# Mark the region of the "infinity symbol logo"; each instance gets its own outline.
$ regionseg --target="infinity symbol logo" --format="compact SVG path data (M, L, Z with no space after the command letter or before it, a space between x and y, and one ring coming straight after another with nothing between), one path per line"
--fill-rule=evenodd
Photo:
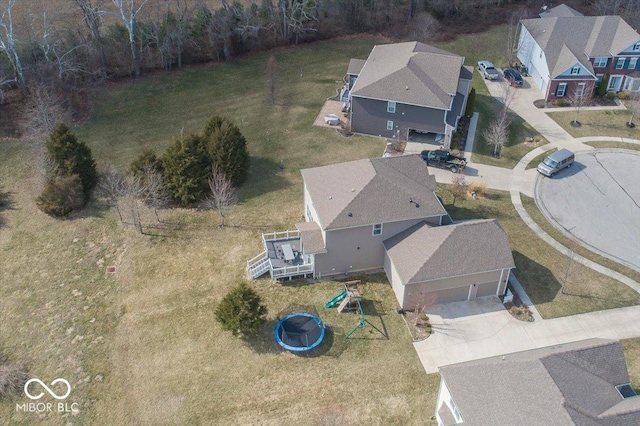
M51 386L54 386L55 384L60 382L65 384L67 387L67 391L61 396L59 396L55 393L44 383L40 380L36 378L27 381L24 386L24 391L27 397L33 400L40 399L44 394L44 392L39 393L38 395L31 395L28 389L29 385L33 382L40 384L50 395L56 399L60 400L64 399L68 397L71 391L71 387L70 383L66 380L62 378L58 378L51 382Z

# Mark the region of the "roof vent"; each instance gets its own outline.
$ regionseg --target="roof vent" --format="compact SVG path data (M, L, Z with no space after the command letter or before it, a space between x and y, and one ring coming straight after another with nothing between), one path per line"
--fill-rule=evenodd
M409 91L407 90L409 90L409 86L405 86L405 90Z
M415 205L416 208L418 208L421 206L411 198L410 199L410 203Z
M332 200L332 196L329 196L328 199L331 200Z
M543 11L546 11L548 7L547 5L543 5L542 8Z
M351 188L351 192L355 192L355 188Z
M349 217L353 217L353 215L350 211L347 215Z

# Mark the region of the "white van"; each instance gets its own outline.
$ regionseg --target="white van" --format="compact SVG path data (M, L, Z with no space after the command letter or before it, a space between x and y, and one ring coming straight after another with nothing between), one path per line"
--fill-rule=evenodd
M539 173L546 176L551 177L562 169L570 167L574 161L575 157L574 153L566 149L560 149L560 150L548 156L538 165L537 169Z

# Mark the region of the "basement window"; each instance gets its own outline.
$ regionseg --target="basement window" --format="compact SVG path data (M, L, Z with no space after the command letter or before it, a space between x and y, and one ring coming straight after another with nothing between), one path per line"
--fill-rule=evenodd
M636 392L635 391L631 386L630 384L623 384L621 385L617 385L616 388L617 390L624 399L633 397L637 396Z

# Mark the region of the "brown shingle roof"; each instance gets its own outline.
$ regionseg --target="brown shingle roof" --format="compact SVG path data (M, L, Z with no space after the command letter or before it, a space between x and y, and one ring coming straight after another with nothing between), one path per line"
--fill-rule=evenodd
M375 46L366 61L352 90L352 96L394 101L404 103L446 110L450 108L451 101L456 92L464 60L461 56L418 42L399 43Z
M434 193L437 188L434 176L430 175L426 165L419 155L406 155L396 157L386 158L366 159L301 170L304 182L318 215L317 219L322 229L326 230L433 217L446 215L446 211Z
M623 400L614 387L629 381L626 363L620 342L602 339L589 339L582 341L548 347L441 367L440 372L459 409L465 424L482 425L486 424L575 425L640 425L640 408L634 399ZM504 401L508 401L509 410L504 409Z
M317 222L313 221L314 222L307 222L299 223L295 225L299 232L303 247L303 253L308 254L326 253L322 232Z
M422 222L384 241L384 245L404 285L449 277L466 275L514 267L514 261L506 234L495 219L489 220L474 220L451 225L432 227Z
M635 31L619 16L584 16L580 17L560 17L527 19L520 21L544 51L552 79L576 63L580 63L591 72L595 72L588 58L601 57L610 57L616 55L640 39L640 35Z

